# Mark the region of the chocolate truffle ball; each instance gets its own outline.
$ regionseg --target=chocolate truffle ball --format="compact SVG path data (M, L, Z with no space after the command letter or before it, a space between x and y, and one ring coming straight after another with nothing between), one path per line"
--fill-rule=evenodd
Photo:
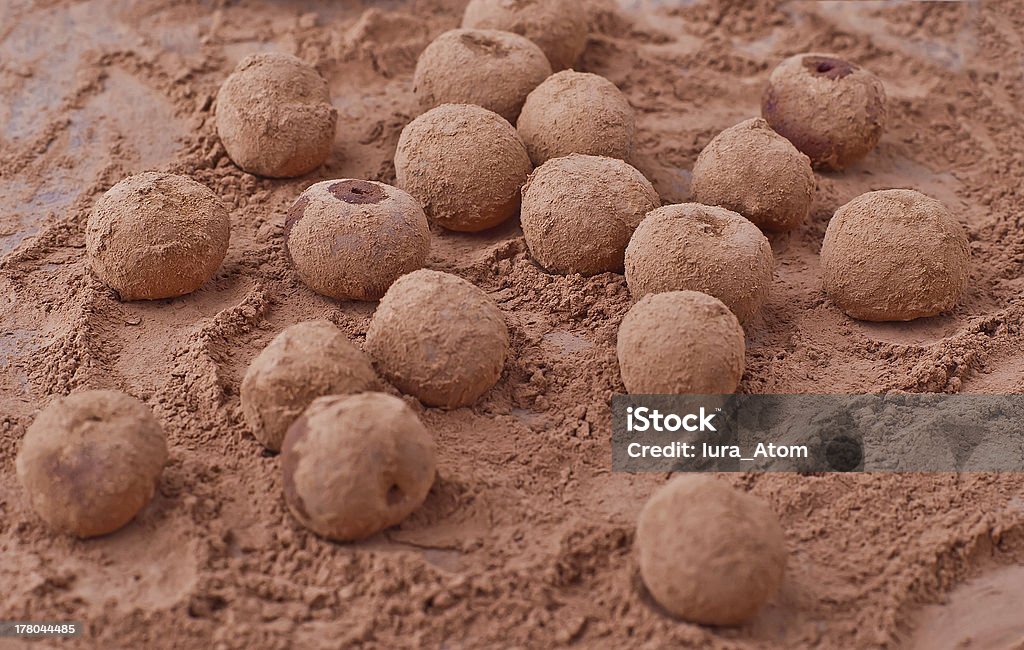
M584 7L575 0L470 0L465 10L462 23L462 28L473 28L503 30L522 35L538 45L546 56L554 70L561 70L573 66L585 48L589 31L588 20Z
M419 270L401 278L393 284L379 304L367 331L365 349L374 360L379 371L398 389L417 398L426 405L455 408L472 404L496 383L501 374L509 348L508 330L499 308L483 291L467 281L450 274L431 270Z
M789 140L810 159L815 168L839 170L863 158L876 146L885 128L887 119L886 96L882 83L874 74L854 64L827 54L801 54L788 58L779 64L772 73L762 99L762 115L774 130Z
M735 490L720 480L705 475L687 474L677 476L655 492L641 510L636 536L641 576L649 592L659 604L671 613L690 622L706 625L738 625L749 621L767 601L777 593L782 583L787 556L783 531L777 517L765 502L755 496Z
M332 106L327 83L314 68L295 57L281 53L262 53L248 56L241 61L219 90L216 105L216 126L218 134L231 160L245 171L262 176L280 178L301 176L315 169L324 163L331 151L338 111Z
M649 181L637 170L621 160L604 157L573 154L569 156L548 160L532 174L523 190L521 221L527 244L535 260L548 271L565 274L571 273L592 274L621 271L626 247L633 232L647 213L660 205L658 195Z
M635 121L633 111L622 92L609 80L594 74L566 70L550 76L529 94L518 119L517 127L535 166L550 159L576 153L604 156L621 159L627 159L633 148Z
M427 220L418 202L406 192L382 183L362 180L342 179L319 182L306 189L290 207L285 226L285 246L294 267L305 284L318 293L340 300L378 300L398 277L423 266L429 253L430 235Z
M721 132L703 149L693 168L691 189L695 202L720 206L741 214L763 230L774 231L790 230L800 225L808 215L815 186L815 179L808 157L800 152L787 140L773 131L764 119L754 117Z
M351 344L343 332L326 319L298 323L287 327L272 340L251 363L242 381L240 393L242 410L246 421L257 440L270 450L279 451L287 429L315 398L326 395L345 395L373 390L379 384L369 358Z
M716 297L732 310L741 323L749 322L767 299L774 269L773 257L769 242L755 225L738 214L724 208L693 203L663 206L648 214L635 231L626 250L625 261L625 276L633 298L638 299L647 294L678 290L700 291Z
M906 321L939 314L952 308L958 300L968 279L970 255L968 239L964 228L939 201L913 190L895 189L864 193L837 210L827 227L821 251L821 259L824 288L830 300L851 317L871 321Z
M165 436L149 408L137 399L116 391L92 390L73 394L56 400L43 409L26 431L16 462L17 476L34 510L54 530L86 538L110 533L126 525L152 498L167 457Z
M371 392L350 396L331 395L317 398L288 430L282 449L284 494L289 509L299 522L319 535L337 541L359 540L399 523L423 503L435 479L436 453L433 439L416 415L400 398Z
M551 68L543 52L529 39L514 33L496 30L458 29L443 33L428 46L419 57L414 76L413 89L425 111L445 103L478 105L500 115L511 123L516 121L528 93L551 74Z
M473 232L493 227L514 215L520 207L520 191L532 167L524 145L516 130L502 117L479 106L464 104L445 104L423 114L406 126L401 133L395 157L397 184L420 202L429 218L440 226L452 230Z
M96 203L87 223L86 236L87 255L92 270L102 282L119 294L120 300L161 299L185 295L197 289L213 276L225 257L230 237L230 222L227 209L208 187L185 177L166 173L147 172L126 178L109 189Z

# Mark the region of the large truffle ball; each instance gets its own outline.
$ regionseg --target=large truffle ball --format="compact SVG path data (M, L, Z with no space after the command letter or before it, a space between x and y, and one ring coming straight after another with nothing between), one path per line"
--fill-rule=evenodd
M816 168L842 169L866 156L877 144L885 128L887 119L886 96L882 83L874 74L854 64L827 54L801 54L789 58L780 63L772 73L762 98L762 115L774 130L789 140L808 157Z
M455 408L472 404L496 383L501 374L509 348L508 330L499 308L483 291L467 281L450 274L431 270L419 270L397 280L381 300L367 331L365 348L385 377L401 391L414 396L426 405Z
M258 441L271 450L279 450L287 429L315 398L326 395L345 395L373 390L377 385L377 377L367 356L357 349L337 327L326 319L298 323L285 328L254 359L245 373L240 392L242 410L247 423Z
M419 200L430 220L450 230L474 232L493 227L514 215L520 207L520 191L532 167L524 145L516 130L502 117L479 106L462 104L445 104L423 114L406 126L401 133L394 160L398 185Z
M690 474L678 476L656 491L644 506L639 516L636 538L641 576L648 590L658 603L673 614L691 622L707 625L737 625L749 621L764 604L778 592L782 582L787 556L783 531L777 517L765 502L754 496L733 489L721 481L710 476Z
M305 284L317 292L336 299L378 300L398 277L423 266L429 252L430 236L427 220L418 202L406 192L382 183L362 180L343 179L318 182L304 191L289 210L285 226L285 246L294 267Z
M621 160L604 157L574 154L549 160L532 174L523 190L521 217L522 228L531 253L538 263L551 272L591 274L621 271L626 247L633 232L647 213L660 205L659 197L650 182L637 170Z
M230 237L230 222L227 209L208 187L185 177L166 173L147 172L129 177L116 184L97 201L88 221L86 232L86 244L88 259L93 272L123 300L156 299L170 298L193 292L213 276L225 257Z
M837 210L827 227L821 251L821 259L824 287L831 301L851 317L873 321L905 321L939 314L952 308L958 300L968 279L970 251L967 235L963 227L940 202L916 191L895 189L862 194Z
M664 206L649 213L634 232L625 254L625 276L632 295L636 300L647 294L678 290L700 291L716 297L728 306L742 323L748 322L759 310L767 298L774 271L773 258L769 242L755 225L738 214L724 208L693 203Z
M414 412L401 399L381 393L365 393L352 396L326 396L316 399L287 432L282 451L285 502L298 521L319 535L338 541L359 540L399 523L423 503L435 479L436 453L433 439Z
M634 143L635 121L633 111L624 95L613 83L595 74L566 70L550 76L529 94L518 119L517 127L535 166L553 158L578 153L625 159L629 157Z
M110 533L126 525L152 499L167 456L165 436L149 408L137 399L116 391L93 390L73 394L55 401L42 410L26 431L16 462L17 476L34 510L53 529L85 538Z
M764 119L754 117L725 130L710 141L700 154L693 168L691 190L695 201L709 205L718 205L743 215L763 230L778 231L790 230L801 224L808 214L815 186L815 179L808 157L800 152L787 140L773 131Z
M262 53L249 56L242 60L219 89L216 106L216 126L218 134L231 160L245 171L265 177L295 177L308 173L324 163L331 151L337 118L337 110L332 106L327 83L314 68L295 57L281 53Z
M561 70L573 66L585 48L589 31L588 20L584 7L575 0L470 0L464 12L462 27L501 30L517 33L536 43L546 56L554 70Z

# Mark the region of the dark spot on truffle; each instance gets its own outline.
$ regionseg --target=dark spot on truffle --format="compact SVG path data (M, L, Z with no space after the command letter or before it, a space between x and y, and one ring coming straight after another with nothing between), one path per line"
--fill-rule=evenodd
M503 44L493 39L476 34L469 33L465 33L460 36L461 42L469 49L477 52L497 58L507 57L509 53L509 48Z
M401 502L405 497L404 492L400 486L396 484L392 484L387 493L386 498L388 506L394 506Z
M699 227L703 232L719 236L723 233L725 224L719 220L710 215L700 214L694 218L701 224Z
M307 419L301 415L291 426L284 440L281 456L282 460L283 486L286 499L306 521L310 519L302 498L295 486L294 477L301 456L295 447L297 443L305 438L308 431Z
M361 180L345 180L330 185L328 191L341 201L352 204L375 204L381 202L386 196L384 190L376 184Z
M838 80L852 73L857 69L855 65L843 60L829 57L810 56L803 59L803 65L814 74L820 75L832 80Z

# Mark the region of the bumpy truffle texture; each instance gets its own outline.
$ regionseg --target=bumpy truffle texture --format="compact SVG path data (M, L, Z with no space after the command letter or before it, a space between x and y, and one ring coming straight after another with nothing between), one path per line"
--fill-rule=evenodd
M700 291L716 297L732 310L741 323L749 322L760 309L767 298L773 276L774 264L769 242L755 225L740 215L724 208L693 203L663 206L648 214L634 233L627 248L625 258L625 276L633 298L638 299L647 294L678 290Z
M318 293L337 299L378 300L398 277L423 266L429 253L430 235L426 217L418 202L406 192L382 183L362 180L342 179L316 183L304 191L289 210L285 225L285 245L293 265L303 282Z
M435 479L436 453L434 440L413 411L400 398L373 392L350 396L326 396L316 399L289 429L282 450L284 494L289 509L302 524L321 536L338 541L360 540L399 523L423 503Z
M565 274L572 273L591 274L622 271L625 249L633 232L647 213L660 205L658 195L649 181L637 170L621 160L603 157L573 154L566 157L551 159L532 173L523 191L521 223L529 249L535 260L548 271Z
M573 66L585 48L589 32L587 15L582 4L576 0L471 0L465 10L462 23L462 28L473 28L503 30L522 35L538 45L546 56L554 70L561 70Z
M165 435L148 407L137 399L116 391L96 390L81 392L59 399L43 409L26 431L16 462L17 476L34 510L52 529L84 538L111 533L127 524L152 498L167 457Z
M790 230L800 225L808 215L815 186L815 180L809 158L798 150L787 140L773 131L764 119L754 117L721 132L703 149L693 168L691 191L695 200L700 203L720 206L741 214L763 230L774 231Z
M400 278L381 300L367 331L365 349L374 360L379 371L402 392L415 396L426 405L455 408L472 404L496 383L501 374L509 348L509 334L500 310L484 292L467 281L450 274L429 270L420 270Z
M552 75L529 94L518 119L517 127L535 166L550 159L576 153L604 156L621 159L628 158L633 148L635 127L634 113L624 95L613 83L598 75L567 70Z
M368 357L352 345L344 334L328 320L318 320L299 323L288 327L276 336L251 363L242 381L240 393L243 414L256 439L270 450L279 451L287 429L315 398L326 395L345 395L374 390L378 385L376 374Z
M230 222L227 210L218 198L207 187L188 178L172 174L148 172L129 177L116 184L97 201L87 224L86 245L90 266L99 279L117 293L122 300L157 299L170 298L190 293L210 279L224 259L230 239Z
M520 192L532 168L525 146L515 129L502 116L478 106L463 104L445 104L423 114L406 126L401 133L395 157L397 184L420 202L429 219L448 230L475 232L495 226L513 216L520 208Z
M231 160L245 171L262 176L279 178L300 176L314 170L325 162L331 151L337 118L337 110L332 106L327 83L314 68L295 57L280 53L263 53L249 56L242 60L221 87L217 95L216 124L218 134Z
M641 510L636 535L641 575L648 590L658 603L671 613L688 621L706 625L739 625L752 619L761 607L777 593L783 580L787 556L783 531L777 517L766 503L754 496L734 489L710 476L689 474L678 476L656 491Z
M772 73L762 99L762 115L774 130L789 140L810 159L815 168L841 170L862 158L875 148L885 128L887 119L886 97L883 85L875 75L859 66L827 54L801 54L789 58L780 63Z
M838 209L827 227L821 252L824 289L833 303L853 318L874 321L905 321L939 314L952 308L959 299L969 276L970 249L965 229L940 202L916 191L896 189L864 193Z

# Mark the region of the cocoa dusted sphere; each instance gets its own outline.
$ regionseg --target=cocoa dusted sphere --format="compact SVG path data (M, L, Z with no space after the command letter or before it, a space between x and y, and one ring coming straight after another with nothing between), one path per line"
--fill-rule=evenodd
M555 71L572 67L585 49L589 33L588 18L584 4L576 0L470 0L465 10L461 27L469 28L504 30L522 35L538 45Z
M242 169L256 175L275 178L297 177L312 171L323 164L331 153L338 111L332 106L327 82L312 66L293 56L281 53L262 53L248 56L241 61L219 90L216 103L216 126L218 134L231 160Z
M350 179L321 181L306 189L290 208L285 225L285 246L293 266L304 283L318 293L340 300L377 301L398 277L422 267L429 253L430 235L426 217L418 202L405 191L379 182Z
M813 167L829 170L840 170L863 158L875 148L886 126L887 118L886 96L883 84L874 74L859 66L828 54L801 54L785 59L772 72L762 98L762 115L774 130L789 140L810 159Z
M86 246L90 267L99 279L118 294L121 300L160 299L176 297L193 292L210 279L222 263L227 251L230 237L230 220L226 207L211 190L190 178L167 173L147 172L128 177L117 183L97 201L87 223Z
M872 321L906 321L939 314L955 307L969 278L970 250L968 238L964 228L939 201L914 190L892 189L862 194L838 209L828 224L821 251L821 259L824 288L830 300L850 317Z

